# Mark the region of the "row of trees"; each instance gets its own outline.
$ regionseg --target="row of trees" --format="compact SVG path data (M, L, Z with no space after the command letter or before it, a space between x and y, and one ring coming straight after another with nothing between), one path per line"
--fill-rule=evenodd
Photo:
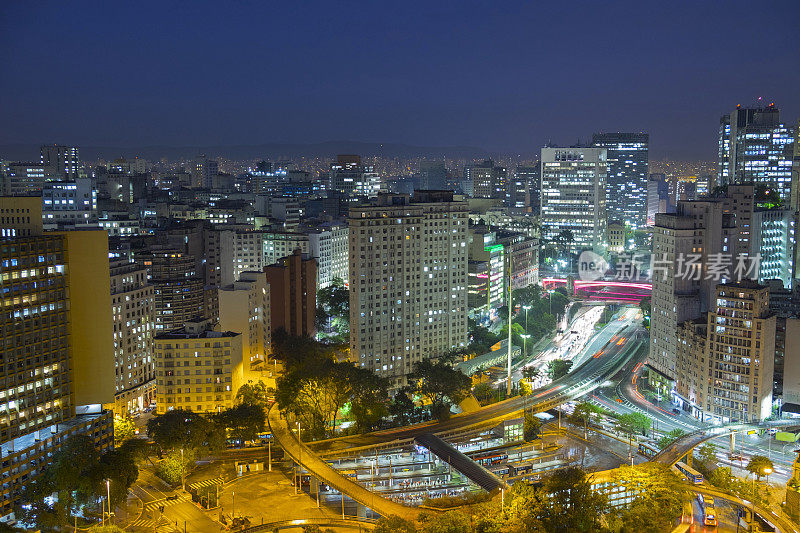
M606 496L592 490L588 477L581 469L573 468L556 471L541 484L531 484L521 481L514 484L502 501L498 498L438 514L422 513L418 524L393 516L381 520L374 531L381 533L397 532L408 533L546 533L587 532L652 533L671 530L677 518L681 514L683 501L689 497L688 488L664 465L649 463L640 466L620 468L613 482L624 484L631 495L636 495L629 507L622 509L610 509Z

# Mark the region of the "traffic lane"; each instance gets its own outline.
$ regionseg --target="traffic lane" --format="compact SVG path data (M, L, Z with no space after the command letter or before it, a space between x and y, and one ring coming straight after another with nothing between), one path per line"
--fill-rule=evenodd
M184 531L184 526L186 532L214 533L218 532L222 525L208 515L195 504L191 502L182 502L177 504L166 507L163 515L164 519L160 522L161 524L168 523L176 527L177 531Z
M383 430L355 437L338 438L308 444L314 449L327 448L336 443L352 446L365 446L374 445L397 439L411 438L420 433L428 431L436 433L485 423L503 415L508 415L522 410L530 401L523 397L516 397L484 407L477 411L456 415L444 422L431 421L421 424ZM562 386L559 390L552 392L540 399L538 403L554 402L563 397L562 403L575 397L575 391L580 392L579 396L589 392L584 385L578 385L591 377L598 374L622 352L626 352L631 344L613 345L603 357L589 359L586 363L558 381L540 388L533 392L534 396L553 386ZM610 328L623 330L630 326L632 336L640 332L641 327L636 324L631 325L630 320L622 320L615 326L609 325L598 334ZM611 376L605 376L592 386L595 387ZM615 334L607 333L609 341Z
M517 397L487 406L478 411L461 415L457 415L446 421L437 423L433 422L428 424L382 431L365 437L382 437L379 441L395 438L409 438L419 433L423 428L432 432L440 432L480 423L491 420L501 415L520 411L530 401L525 397ZM627 344L613 346L604 357L589 360L586 364L564 377L533 392L532 396L540 403L550 402L563 397L567 398L574 392L579 383L585 381L602 370L610 360L614 358L627 348Z

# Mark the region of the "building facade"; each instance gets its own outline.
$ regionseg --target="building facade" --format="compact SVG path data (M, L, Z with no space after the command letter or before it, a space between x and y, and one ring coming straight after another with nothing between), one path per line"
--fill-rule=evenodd
M606 235L606 179L607 173L606 150L602 148L541 148L541 238L550 241L563 231L570 231L573 239L570 248L576 251L583 249L602 249Z
M149 281L154 286L155 328L159 333L182 327L184 323L206 315L206 304L203 279L196 272L195 258L191 255L169 248L155 247L135 255L136 261L147 268Z
M314 258L304 257L298 249L297 251L275 263L264 268L270 289L270 320L273 333L281 328L292 336L314 336L315 330L317 275L317 264Z
M126 260L117 260L110 264L110 280L113 327L116 384L115 397L115 415L122 415L139 412L148 407L155 401L155 371L153 337L155 333L155 303L154 288L148 281L146 268Z
M467 343L467 203L453 200L452 193L441 191L417 191L412 199L407 195L381 195L375 203L351 208L349 216L349 233L351 356L357 364L388 378L393 387L403 386L415 362L440 356Z
M242 273L238 281L228 286L219 289L218 303L219 307L219 330L238 332L242 334L242 356L245 372L249 372L251 365L261 361L265 361L271 350L271 335L272 331L270 313L271 309L270 290L266 275L263 271L249 272Z
M217 412L232 407L239 387L244 383L244 370L242 358L242 334L235 332L222 332L212 330L208 321L189 321L181 328L159 334L154 338L157 385L157 412L161 414L173 409L182 409L197 412Z
M719 166L718 175L720 183L724 185L732 183L752 183L777 189L784 201L789 202L791 195L791 178L794 140L790 128L781 122L778 108L771 104L765 107L753 108L745 108L738 106L731 113L721 116L719 131Z
M593 136L593 146L607 150L606 210L609 218L618 219L635 228L646 225L647 185L649 173L649 133L598 133Z
M345 284L348 283L348 238L349 232L346 224L330 224L319 227L308 232L309 248L309 254L317 259L318 265L318 289L326 288L336 279L342 280Z

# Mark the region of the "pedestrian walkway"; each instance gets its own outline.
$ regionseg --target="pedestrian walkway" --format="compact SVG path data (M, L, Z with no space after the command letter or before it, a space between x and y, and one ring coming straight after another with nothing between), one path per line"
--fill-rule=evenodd
M212 487L216 485L222 485L224 480L221 476L215 478L204 480L188 484L187 486L187 490L192 491L196 491L204 487Z
M428 433L415 437L415 442L429 450L443 461L449 464L459 472L488 492L501 488L501 487L508 488L506 484L485 468L472 460L454 447L433 434Z
M180 503L187 502L191 502L191 498L187 495L179 494L176 499L165 499L149 502L144 505L144 512L158 512L162 506L166 508Z

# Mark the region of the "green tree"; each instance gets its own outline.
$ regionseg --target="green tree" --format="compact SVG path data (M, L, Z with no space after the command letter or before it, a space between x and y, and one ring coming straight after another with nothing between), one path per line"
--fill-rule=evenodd
M70 523L70 515L81 505L95 502L104 489L99 461L100 457L91 438L85 435L75 435L66 440L60 449L55 452L49 465L45 467L41 475L35 482L25 485L22 500L28 502L31 506L20 508L21 514L26 522L35 523L41 528ZM44 499L54 493L58 496L57 503L51 506Z
M745 467L747 471L757 476L757 480L761 480L761 476L774 472L774 465L772 461L765 456L759 455L753 455L750 459L746 467Z
M532 366L528 366L523 368L522 373L523 376L527 381L532 382L540 375L540 370Z
M602 532L601 518L607 509L607 500L606 496L592 490L591 486L584 472L577 468L567 468L563 470L556 471L544 482L544 504L541 510L541 520L547 531L556 533L585 532Z
M554 381L568 374L573 364L572 360L556 359L548 362L548 364L546 373L549 378Z
M644 413L629 413L621 415L617 418L617 427L619 431L630 435L642 433L645 436L651 425L651 420Z
M602 413L602 409L590 402L586 401L580 401L575 407L572 414L569 418L570 422L576 425L582 425L584 428L584 438L588 438L588 426L592 424L592 419L598 414Z
M389 515L391 516L381 518L376 525L375 529L373 531L376 533L416 533L417 529L413 521L407 520L396 515Z
M411 388L406 386L397 391L389 405L388 409L389 415L393 418L394 422L397 426L404 426L410 424L414 418L416 411L416 407L410 395L412 393Z
M706 468L710 471L715 467L717 462L716 451L716 446L710 443L706 443L696 449L696 454L698 459L703 463Z
M256 439L258 435L263 433L266 427L265 416L265 411L261 404L253 404L242 403L230 408L224 410L215 416L220 426L227 429L229 437L236 440L245 441L251 441Z
M282 409L293 411L304 427L315 438L321 438L335 430L340 410L351 400L352 392L351 373L354 367L350 362L337 363L327 357L316 357L291 365L277 383L276 398Z
M350 404L356 427L359 431L364 432L375 427L382 418L388 414L387 404L388 386L387 380L367 369L353 366L349 373L349 377L352 393L352 398Z
M639 303L639 307L645 317L649 317L651 313L651 298L648 298L650 297L642 299Z
M529 442L538 438L541 427L541 420L530 411L525 413L523 425L523 437L526 442Z
M127 416L114 416L114 442L115 446L119 446L128 439L133 438L136 433L136 427L132 419Z
M680 429L674 429L669 432L660 438L657 442L658 447L663 450L669 446L678 439L685 434L685 431Z
M437 514L421 513L419 519L420 524L419 533L469 533L471 529L470 519L467 515L460 511L455 510Z
M649 462L631 467L626 465L617 469L613 474L615 483L624 486L629 494L635 495L632 504L620 512L621 531L627 533L641 532L654 533L671 530L677 518L681 515L684 501L690 497L690 492L684 483L667 466L657 463Z
M124 503L127 498L128 490L138 478L139 472L136 462L136 453L129 448L124 446L105 452L100 458L100 469L101 471L100 478L109 480L108 491L110 493L112 506L114 506Z
M468 332L470 340L470 343L467 348L469 352L478 355L488 353L493 345L500 341L501 337L488 329L477 324L476 320L468 319Z
M224 447L224 433L220 431L216 424L202 414L180 409L175 409L149 419L147 423L147 435L164 450L180 449L207 450L217 450Z
M260 380L256 382L249 380L248 382L240 386L236 394L235 399L236 403L247 405L259 405L265 409L268 404L268 400L269 396L267 388L263 381Z
M415 362L413 372L408 376L409 382L413 384L414 390L429 402L431 415L436 418L443 419L448 417L450 405L460 403L470 393L471 380L468 376L446 364L439 361L424 360Z
M174 485L180 483L185 475L189 473L195 462L195 458L193 450L187 448L182 454L180 450L176 449L167 454L156 466L156 475L168 483Z
M329 286L318 291L317 296L317 303L316 324L318 331L325 332L337 340L346 342L349 332L350 322L349 309L349 291L340 278L335 278Z
M475 397L478 401L482 403L486 403L490 402L492 398L496 396L496 391L488 382L480 383L474 387L472 392Z

